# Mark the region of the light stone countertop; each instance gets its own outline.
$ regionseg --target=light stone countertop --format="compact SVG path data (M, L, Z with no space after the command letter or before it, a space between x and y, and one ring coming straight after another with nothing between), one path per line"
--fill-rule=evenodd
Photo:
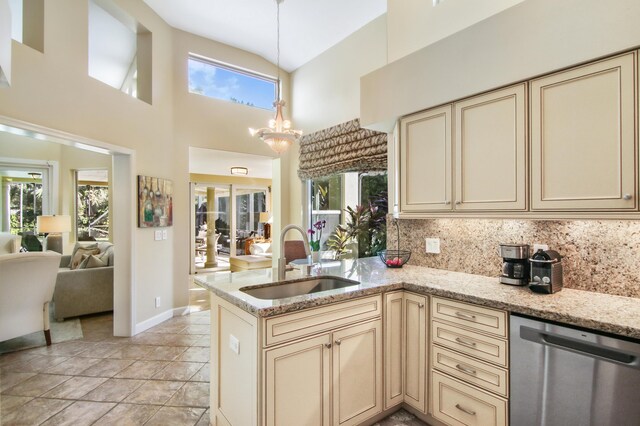
M195 275L194 281L224 299L257 317L268 317L307 308L398 289L404 289L418 293L439 296L545 319L624 336L640 339L640 299L569 289L550 295L535 294L527 288L500 284L497 278L408 265L398 269L387 268L377 257L324 264L318 276L338 276L360 282L361 284L343 288L281 299L269 300L258 299L239 290L244 287L269 285L277 282L277 269L262 269L231 273L227 272ZM286 281L305 279L298 270L287 272Z

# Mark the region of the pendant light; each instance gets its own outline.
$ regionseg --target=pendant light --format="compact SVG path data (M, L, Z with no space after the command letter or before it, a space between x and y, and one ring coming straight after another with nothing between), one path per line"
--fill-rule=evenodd
M280 86L280 69L279 65L280 53L280 20L279 5L285 0L275 0L277 7L277 70L276 93L276 99L273 104L276 109L275 118L270 120L267 128L261 128L256 130L251 128L249 130L252 136L258 136L264 142L274 151L279 154L285 152L293 142L297 141L302 136L302 131L291 129L291 122L285 119L282 110L286 103L281 99Z

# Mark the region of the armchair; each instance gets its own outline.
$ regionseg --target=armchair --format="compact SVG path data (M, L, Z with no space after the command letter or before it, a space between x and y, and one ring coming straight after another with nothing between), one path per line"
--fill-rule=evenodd
M51 345L51 339L49 321L49 305L53 296L61 254L50 252L18 253L0 255L0 316L0 342L42 330L44 332L47 345Z

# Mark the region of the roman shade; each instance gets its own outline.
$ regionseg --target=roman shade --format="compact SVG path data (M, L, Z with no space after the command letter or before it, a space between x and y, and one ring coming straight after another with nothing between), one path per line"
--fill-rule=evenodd
M360 127L359 119L355 119L336 126L305 135L300 140L300 161L298 175L301 179L310 179L327 176L339 173L352 172L387 171L387 134L366 129Z

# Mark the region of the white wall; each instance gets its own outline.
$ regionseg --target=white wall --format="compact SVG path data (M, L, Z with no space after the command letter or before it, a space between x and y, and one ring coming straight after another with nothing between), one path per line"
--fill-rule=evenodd
M383 15L363 27L339 43L296 70L291 76L293 113L292 121L295 128L310 133L360 117L360 77L387 64L386 39L387 28L386 15ZM289 162L289 218L292 223L302 225L302 184L297 175L299 152L299 144L286 155Z
M501 11L525 0L444 0L435 7L431 0L387 0L388 49L388 60L392 62L417 50L433 43Z
M11 84L11 46L12 42L11 35L12 28L11 17L11 13L8 1L6 0L0 0L0 87Z
M486 19L464 30L421 49L363 77L361 81L361 124L373 129L390 131L398 117L421 110L583 62L640 46L640 28L635 17L640 16L640 3L636 0L618 0L614 2L604 2L600 0L527 0Z

